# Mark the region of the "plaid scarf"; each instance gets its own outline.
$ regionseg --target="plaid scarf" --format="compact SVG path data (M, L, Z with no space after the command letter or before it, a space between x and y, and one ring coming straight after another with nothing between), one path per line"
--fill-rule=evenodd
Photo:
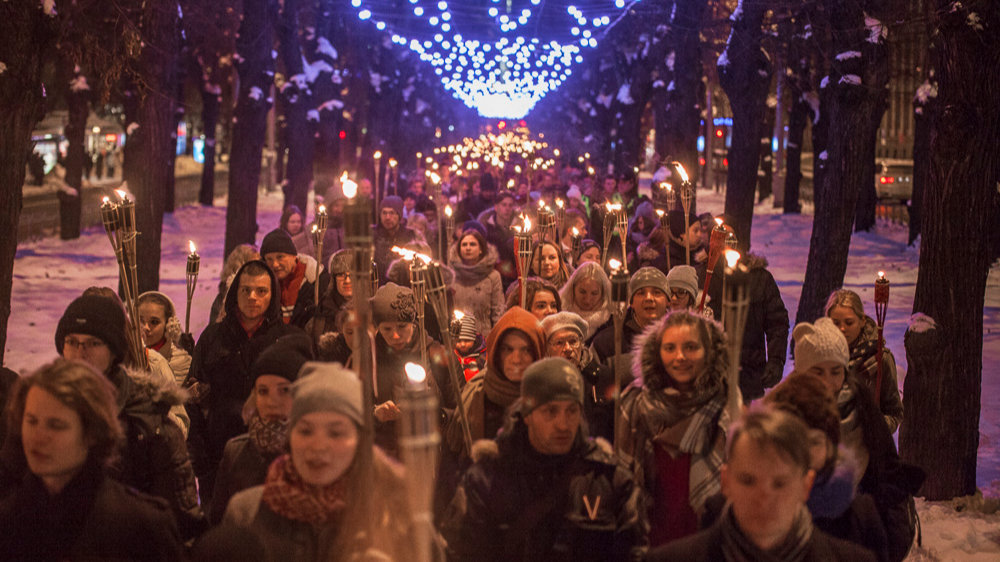
M857 427L860 422L858 417L857 408L856 394L853 388L845 382L838 394L837 399L837 406L841 420L841 435L853 432Z
M274 512L288 519L320 526L328 522L332 516L346 507L346 486L343 478L326 487L320 488L306 484L295 470L289 455L279 456L270 466L264 485L263 500Z
M273 457L281 453L283 446L288 434L289 426L288 420L268 421L263 419L258 415L254 415L249 422L248 427L248 432L251 442L263 458Z
M802 505L792 528L782 542L767 551L762 550L743 534L739 527L732 510L731 504L727 503L721 518L720 523L722 534L722 550L726 562L799 562L805 559L813 533L813 524L807 509Z
M689 474L689 492L690 504L696 513L702 513L706 499L721 491L721 469L724 459L725 433L730 421L724 411L727 400L726 384L719 379L707 387L691 392L681 392L673 388L655 392L646 391L639 397L643 423L643 431L650 436L654 446L661 446L675 458L686 453L691 454L691 466Z

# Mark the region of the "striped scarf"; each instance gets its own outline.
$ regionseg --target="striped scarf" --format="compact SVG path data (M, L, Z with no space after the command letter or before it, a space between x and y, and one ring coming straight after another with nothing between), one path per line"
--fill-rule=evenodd
M270 465L265 481L262 499L274 512L288 519L318 526L324 525L339 511L346 507L346 486L343 478L328 486L320 488L306 484L296 471L288 454L279 457Z
M800 507L800 511L791 529L783 541L769 550L762 550L747 537L740 529L733 512L731 504L727 503L721 518L720 523L722 534L722 551L726 562L799 562L805 559L809 549L809 545L813 535L813 523L808 511L804 505Z
M643 392L638 406L644 420L644 431L652 438L653 446L661 446L674 457L687 453L691 455L691 465L689 475L689 494L690 504L696 513L702 513L707 499L721 491L721 467L724 461L725 429L730 423L724 411L727 400L726 385L721 380L707 388L691 393L683 393L671 388L656 392Z

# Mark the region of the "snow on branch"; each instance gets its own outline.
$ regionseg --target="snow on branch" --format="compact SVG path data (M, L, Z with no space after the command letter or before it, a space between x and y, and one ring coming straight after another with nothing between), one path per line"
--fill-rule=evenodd
M256 86L252 86L248 94L248 97L256 101L260 101L263 96L263 92L261 88Z
M907 332L922 333L937 329L937 322L931 317L922 313L915 313L909 318Z
M839 84L857 85L861 85L861 77L857 75L852 74L848 74L841 77L839 81Z
M928 103L931 98L937 97L938 93L936 83L932 83L928 80L925 81L916 91L914 99L918 103L923 105Z
M338 53L334 47L331 44L328 39L324 37L320 37L317 41L316 54L325 55L334 60L338 59Z
M73 92L87 91L91 89L90 88L84 75L77 75L74 79L70 81L70 91Z
M717 62L717 66L723 68L729 66L730 62L728 56L728 51L723 51L719 57Z
M139 128L139 124L135 122L131 122L127 127L126 130L126 134L128 135L132 135L135 130Z
M861 51L851 50L850 51L846 51L836 55L835 59L839 61L844 61L853 58L861 58L862 56Z
M865 20L865 26L869 31L869 36L866 40L871 43L876 44L881 40L884 40L888 34L887 28L878 20L869 16L866 13Z
M973 12L968 14L966 23L975 30L980 31L984 30L981 20L977 13Z
M632 97L630 90L630 83L627 82L621 86L617 94L616 99L620 102L625 105L630 105L636 102Z
M55 0L41 0L40 4L45 15L52 17L56 17L57 13L55 2Z

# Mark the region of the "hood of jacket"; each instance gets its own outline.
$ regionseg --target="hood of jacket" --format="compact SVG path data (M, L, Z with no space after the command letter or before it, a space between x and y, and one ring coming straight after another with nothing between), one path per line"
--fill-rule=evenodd
M662 320L651 325L636 338L635 349L639 352L634 354L633 365L633 374L638 384L649 390L656 391L667 388L671 381L660 357L661 339L671 314L667 314ZM705 385L714 380L726 381L729 368L729 357L722 327L716 322L705 319L703 324L706 328L709 342L705 350L705 363L708 368L695 382L696 387ZM678 313L691 314L686 312Z
M749 270L766 269L769 264L767 258L748 252L741 257L740 262L743 265Z
M152 414L165 415L171 407L184 404L188 397L187 393L171 381L158 378L146 371L122 365L111 373L108 378L115 385L117 392L116 397L119 408L122 413L133 415Z
M536 359L540 359L544 356L545 336L543 329L535 316L520 307L514 307L507 311L492 328L486 342L489 365L497 373L503 373L498 351L498 347L505 333L512 329L517 329L527 335Z
M448 254L448 264L454 270L455 278L458 282L467 285L477 284L490 275L499 260L499 255L496 247L492 244L487 243L487 250L478 262L472 265L465 265L459 255L457 242L451 245Z
M265 313L265 320L269 322L281 321L281 289L278 280L272 271L263 260L251 260L242 266L235 275L227 293L225 304L226 318L231 318L238 323L236 311L238 310L238 287L245 270L251 263L256 263L262 266L267 273L271 282L271 297L268 309Z

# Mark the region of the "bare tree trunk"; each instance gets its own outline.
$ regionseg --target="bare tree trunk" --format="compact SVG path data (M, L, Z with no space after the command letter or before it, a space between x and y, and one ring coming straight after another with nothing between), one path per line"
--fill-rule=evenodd
M0 2L0 21L4 22L5 30L0 35L0 51L3 55L4 70L0 75L0 98L4 104L4 111L0 111L0 364L3 364L10 315L14 260L17 247L18 225L22 207L26 163L31 152L31 131L44 114L44 88L42 82L43 59L55 34L55 18L44 15L37 2Z
M123 153L123 179L135 196L137 243L138 288L140 293L158 288L163 214L165 209L165 194L168 181L167 170L174 160L171 138L174 114L174 98L178 61L178 9L176 0L147 1L140 16L144 46L136 62L136 74L142 79L137 89L138 103L134 128L125 145Z
M909 208L909 233L908 244L913 244L921 233L922 223L924 193L928 182L930 170L931 143L931 120L927 112L931 111L929 104L933 103L930 95L932 91L936 94L937 84L927 81L918 91L918 96L914 101L914 131L912 193ZM922 89L926 97L922 102L920 98Z
M285 136L288 153L286 163L280 151L277 157L279 168L284 164L284 177L281 182L284 198L284 207L295 205L303 212L307 212L308 194L313 177L314 130L308 115L312 105L311 91L303 71L303 56L298 34L299 23L298 14L300 7L299 0L285 0L278 31L280 44L279 50L283 62L287 80L282 86L280 92L284 117Z
M240 90L234 117L233 138L230 161L229 188L224 252L227 256L237 245L246 243L254 244L257 231L256 215L262 153L267 125L267 114L272 102L270 95L274 72L273 59L271 55L273 42L271 22L277 20L277 6L275 0L243 0L243 17L237 41L237 68L240 79Z
M216 133L220 110L221 100L221 90L218 85L206 82L201 88L203 133L205 137L203 151L204 160L199 195L199 201L202 206L213 206L215 185Z
M827 87L832 97L829 113L828 145L824 151L826 168L822 185L816 184L816 208L807 267L796 322L811 322L822 315L824 305L830 293L841 286L843 282L860 187L864 183L873 181L870 163L874 157L874 147L873 118L879 108L884 108L885 89L888 79L888 50L883 36L879 35L875 43L868 41L872 34L866 27L866 18L877 11L877 7L836 0L828 0L824 5L832 27L832 49L829 55L832 65Z
M697 184L701 171L698 161L697 139L701 133L701 112L705 98L702 80L703 71L702 60L702 41L699 37L708 0L677 0L668 38L673 55L673 69L672 88L668 85L664 127L658 127L657 138L662 134L666 137L665 153L660 154L664 157L668 156L684 165L689 174L693 184ZM667 54L667 64L669 68L671 55ZM710 114L706 119L711 122Z
M184 82L187 75L181 62L186 55L182 54L177 57L175 84L176 96L174 100L174 111L172 117L173 124L170 134L170 159L167 165L166 174L166 186L164 196L165 212L173 214L176 204L176 189L175 162L177 154L178 132L181 123L184 122L186 111L184 104Z
M81 213L83 162L87 156L84 145L87 118L89 113L90 88L86 86L86 79L80 68L68 53L62 53L60 59L60 79L66 87L65 95L68 111L68 121L64 129L64 135L68 143L65 164L65 183L76 192L57 191L60 214L60 238L64 240L79 238L81 229Z
M314 105L319 114L318 137L316 148L316 171L318 175L333 178L339 177L341 171L340 153L342 141L339 136L343 122L342 78L335 68L338 53L333 46L338 21L333 0L319 0L316 28L315 46L307 58L312 65L321 60L326 65L319 68L319 73L312 87ZM412 64L420 64L417 60Z
M742 250L746 251L750 246L754 199L757 183L757 173L760 160L760 134L772 73L771 63L761 44L763 34L762 25L766 7L761 0L744 0L732 17L733 23L726 49L720 57L717 68L721 85L729 99L733 114L733 122L731 147L728 153L729 162L725 211L730 216Z
M758 176L758 202L762 202L773 193L773 182L775 158L772 143L772 135L775 129L775 121L782 117L776 113L781 106L774 97L769 97L761 126L762 130L760 136L760 160ZM772 99L776 104L771 105Z
M982 372L984 298L988 271L997 251L990 234L1000 222L1000 201L997 197L997 179L1000 175L1000 107L992 101L1000 87L1000 35L1000 4L987 0L972 0L959 7L947 0L935 1L935 28L931 58L939 93L931 111L930 168L925 192L919 270L912 312L929 316L937 323L936 342L932 349L917 345L918 360L912 364L905 381L905 419L900 431L899 445L902 458L923 468L928 474L921 492L928 500L943 500L975 493ZM907 337L920 335L912 331Z
M786 81L790 98L786 162L783 209L784 213L801 213L800 190L802 177L801 160L805 130L809 120L819 117L819 99L812 90L810 82L810 71L809 40L812 35L812 27L807 9L802 9L794 12L793 35L788 42L788 55L786 61L787 74Z

